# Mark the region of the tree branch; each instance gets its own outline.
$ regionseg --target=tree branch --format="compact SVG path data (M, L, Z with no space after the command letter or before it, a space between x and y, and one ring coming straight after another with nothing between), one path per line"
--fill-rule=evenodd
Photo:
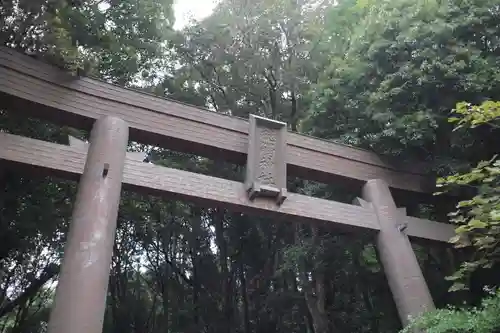
M25 303L37 293L43 286L47 282L59 273L59 265L51 264L45 268L40 277L40 278L34 281L15 299L0 307L0 318L10 313L17 307Z

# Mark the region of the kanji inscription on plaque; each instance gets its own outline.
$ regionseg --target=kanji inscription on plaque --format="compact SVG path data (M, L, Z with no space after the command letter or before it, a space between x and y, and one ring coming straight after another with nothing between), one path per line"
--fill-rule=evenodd
M246 185L249 197L252 201L255 197L261 197L274 198L279 205L286 199L286 163L285 159L286 139L286 123L280 122L265 118L251 115L250 120L249 139L246 176Z

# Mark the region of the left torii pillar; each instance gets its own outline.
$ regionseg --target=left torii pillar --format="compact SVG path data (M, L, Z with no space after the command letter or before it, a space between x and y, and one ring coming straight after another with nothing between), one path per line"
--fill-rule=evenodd
M0 160L0 218L2 217L2 213L4 206L5 197L6 193L6 179L4 166L2 164Z
M128 126L123 120L112 117L105 117L96 121L92 129L86 162L79 184L58 284L48 327L48 333L102 333L112 253L115 234L128 135Z

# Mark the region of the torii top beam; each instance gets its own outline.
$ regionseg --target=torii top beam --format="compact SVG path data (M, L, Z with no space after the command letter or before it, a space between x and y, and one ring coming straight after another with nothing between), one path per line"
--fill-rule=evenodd
M170 149L193 153L216 159L221 159L243 164L246 159L249 125L247 120L228 116L148 94L120 87L90 78L76 78L54 67L5 47L0 47L0 95L3 105L10 109L78 128L89 129L95 120L103 116L116 116L126 121L130 127L130 140L155 145ZM369 179L382 179L395 189L424 193L432 192L434 182L432 178L420 173L395 168L382 161L382 159L372 152L290 132L287 136L286 155L287 174L324 182L346 182L359 188Z

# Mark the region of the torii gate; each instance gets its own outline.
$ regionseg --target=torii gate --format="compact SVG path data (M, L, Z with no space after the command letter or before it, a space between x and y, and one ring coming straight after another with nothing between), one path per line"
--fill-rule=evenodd
M393 169L371 152L287 132L287 124L251 115L249 121L216 113L88 78L75 78L60 70L7 48L0 48L0 108L87 130L93 125L89 145L79 142L66 146L0 132L0 161L3 167L26 166L68 178L80 179L59 281L49 323L48 333L100 333L102 329L119 200L122 185L131 190L183 199L204 205L214 205L242 212L271 216L281 219L312 222L330 222L332 227L351 232L368 229L373 231L384 270L403 325L407 324L410 317L435 307L408 237L447 242L455 234L452 225L407 216L405 208L397 208L390 190L425 193L433 190L426 175ZM139 142L230 161L246 165L246 181L242 183L144 163L135 153L126 153L129 138ZM361 196L352 205L286 192L286 173L307 179L329 182L345 182L363 189Z

